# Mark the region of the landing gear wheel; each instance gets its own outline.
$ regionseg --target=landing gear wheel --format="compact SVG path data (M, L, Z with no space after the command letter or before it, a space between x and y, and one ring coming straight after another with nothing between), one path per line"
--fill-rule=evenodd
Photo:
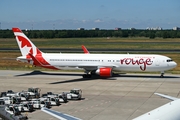
M86 74L83 74L82 77L85 78L86 78Z
M160 78L164 78L164 73L161 73L161 74Z
M83 74L83 78L91 78L91 75L89 74Z

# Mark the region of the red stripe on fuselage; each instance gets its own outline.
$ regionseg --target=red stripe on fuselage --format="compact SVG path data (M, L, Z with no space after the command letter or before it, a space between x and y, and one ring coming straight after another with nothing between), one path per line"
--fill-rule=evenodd
M39 66L46 68L58 70L58 69L53 66L52 66L43 58L42 54L37 48L38 53L39 51L40 53L35 56L35 57L40 63L40 64L36 62L34 62L34 65Z

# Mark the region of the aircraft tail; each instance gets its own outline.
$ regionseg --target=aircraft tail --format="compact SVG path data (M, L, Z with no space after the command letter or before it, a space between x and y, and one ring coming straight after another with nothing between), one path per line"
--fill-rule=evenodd
M53 69L57 69L57 68L49 64L48 61L43 58L43 52L40 51L30 40L19 28L12 28L13 31L16 38L16 40L20 49L22 56L18 57L17 60L22 62L26 62L31 64L37 66Z
M20 49L22 56L27 56L29 53L35 56L36 55L42 53L30 40L19 28L12 28L13 31L16 38L16 40Z

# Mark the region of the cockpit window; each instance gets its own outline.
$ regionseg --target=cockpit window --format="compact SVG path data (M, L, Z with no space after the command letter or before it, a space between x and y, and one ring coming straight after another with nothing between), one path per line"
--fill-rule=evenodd
M172 59L168 59L167 62L172 62L173 60Z

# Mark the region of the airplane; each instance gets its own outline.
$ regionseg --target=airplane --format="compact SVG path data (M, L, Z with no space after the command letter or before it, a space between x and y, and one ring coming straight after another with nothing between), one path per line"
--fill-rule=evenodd
M134 120L180 120L180 113L179 115L180 107L180 99L175 97L173 97L166 95L158 93L153 93L155 94L168 99L173 101L171 102L170 102L153 110L142 115L138 117L133 119Z
M162 73L160 77L164 77L164 71L169 70L177 66L177 63L175 62L170 58L166 56L151 54L153 55L145 54L89 54L88 50L84 51L88 54L74 54L52 53L44 53L38 49L22 31L18 28L11 28L14 33L16 40L21 52L22 56L18 57L17 56L17 61L25 62L33 65L56 70L61 69L67 69L71 68L76 69L83 69L86 73L82 75L84 79L85 78L90 78L97 75L101 77L112 77L113 70L114 71L137 71L154 72L158 71Z

